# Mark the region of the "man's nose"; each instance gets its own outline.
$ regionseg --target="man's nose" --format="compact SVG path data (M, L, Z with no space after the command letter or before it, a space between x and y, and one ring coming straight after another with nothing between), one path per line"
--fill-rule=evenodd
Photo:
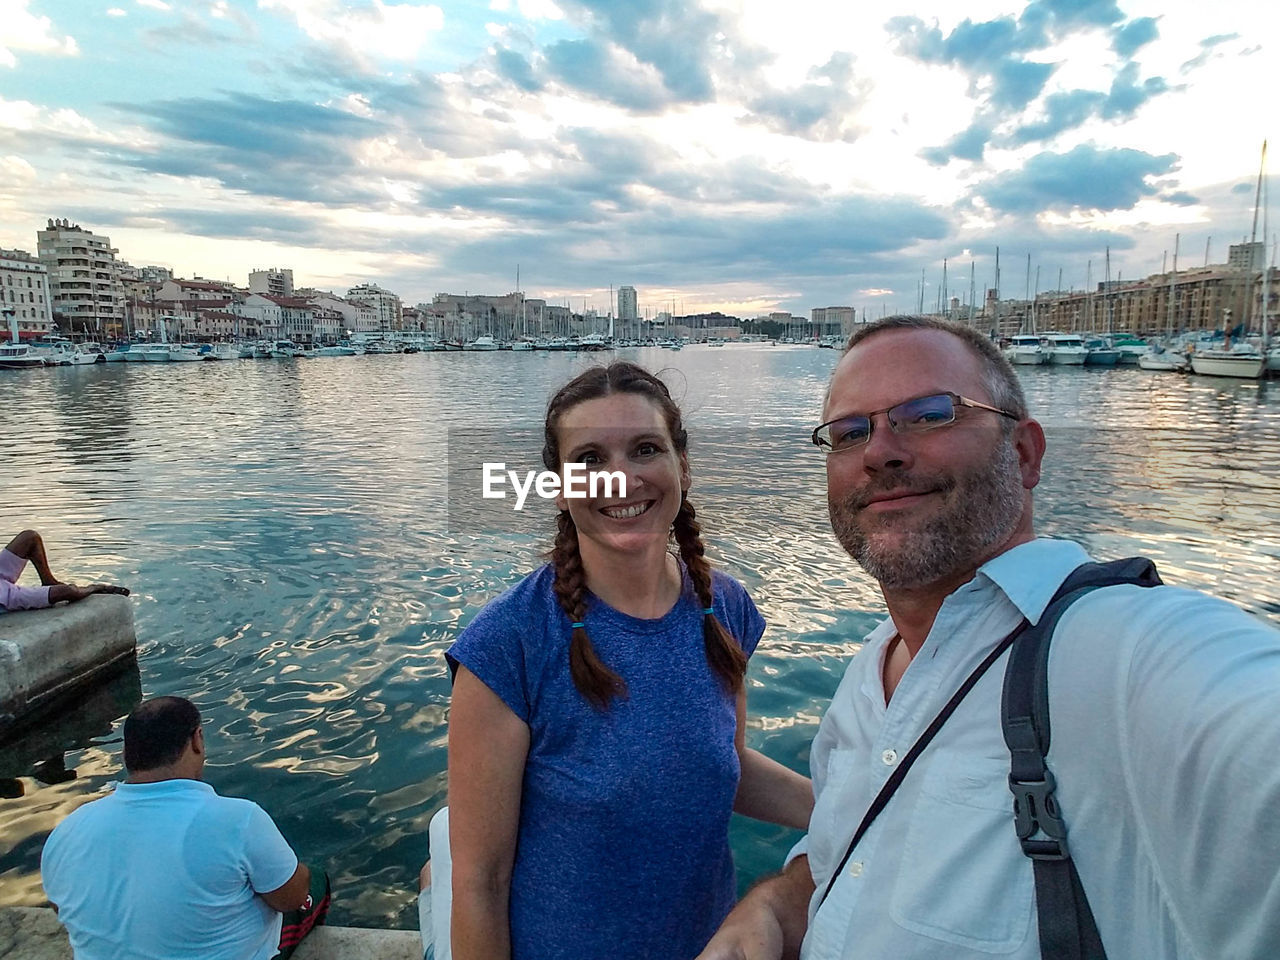
M912 461L910 449L903 436L894 432L891 428L887 413L880 413L872 420L870 437L862 448L864 468L872 470L906 467L910 466Z

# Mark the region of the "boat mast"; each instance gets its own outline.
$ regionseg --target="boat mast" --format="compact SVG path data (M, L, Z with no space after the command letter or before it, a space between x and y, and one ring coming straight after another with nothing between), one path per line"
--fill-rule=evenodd
M976 289L975 284L976 277L975 272L976 268L975 261L971 260L971 272L969 298L968 321L968 326L973 327L974 321L974 302Z
M1096 328L1092 305L1091 258L1087 260L1086 275L1086 312L1088 319L1089 332L1092 334L1096 332Z
M1173 269L1169 281L1167 320L1167 339L1171 339L1173 335L1174 307L1176 279L1180 242L1180 234L1175 234L1175 247L1173 259Z
M996 336L999 337L1003 334L1000 328L1000 277L999 254L999 246L996 247L995 270L995 314L994 319Z
M1245 334L1252 327L1253 315L1253 292L1254 262L1255 248L1259 210L1261 203L1263 180L1263 173L1265 168L1267 141L1263 141L1261 159L1255 195L1255 205L1250 238L1247 292L1248 314L1246 318ZM1266 258L1264 251L1263 262L1264 272L1266 265Z
M1039 264L1036 266L1034 296L1031 302L1031 310L1030 314L1031 324L1031 333L1036 334L1036 310L1039 292L1040 270Z
M1109 255L1109 244L1106 248L1105 284L1106 288L1107 324L1107 332L1109 337L1112 333L1113 329L1113 318L1114 304L1113 291L1111 287L1110 262Z
M1019 332L1024 333L1033 333L1035 330L1027 330L1027 325L1031 308L1030 297L1030 286L1031 256L1028 252L1025 275L1024 298L1024 303L1026 304L1019 328Z

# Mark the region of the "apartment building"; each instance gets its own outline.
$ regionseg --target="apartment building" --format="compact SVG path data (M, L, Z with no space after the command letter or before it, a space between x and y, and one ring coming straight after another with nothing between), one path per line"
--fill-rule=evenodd
M122 335L124 316L123 297L117 274L116 251L108 237L98 235L64 219L49 219L46 229L37 231L37 256L48 272L51 306L54 318L65 323L69 331L103 338Z
M42 336L51 330L53 323L48 272L46 266L27 251L0 249L0 310L3 314L3 321L0 325L0 339L7 340L10 334L8 320L11 312L17 322L20 339Z

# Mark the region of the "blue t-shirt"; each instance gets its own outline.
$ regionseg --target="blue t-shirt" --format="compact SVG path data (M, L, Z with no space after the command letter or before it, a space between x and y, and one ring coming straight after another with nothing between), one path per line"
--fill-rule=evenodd
M487 605L447 652L452 666L465 665L531 728L510 897L512 960L689 960L700 952L733 905L736 891L728 828L741 770L735 748L735 702L706 662L700 606L686 572L681 598L667 615L651 621L624 615L591 596L585 622L594 650L627 684L628 694L601 712L576 690L569 671L570 623L551 591L555 572L547 565ZM714 607L718 618L750 656L764 630L764 622L742 585L717 571L713 575Z

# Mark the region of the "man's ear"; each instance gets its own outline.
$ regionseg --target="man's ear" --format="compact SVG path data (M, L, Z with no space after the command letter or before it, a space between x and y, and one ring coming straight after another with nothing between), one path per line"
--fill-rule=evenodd
M1012 442L1018 457L1023 487L1028 490L1033 489L1040 482L1042 460L1046 450L1046 441L1043 429L1036 420L1028 418L1018 423L1014 428Z
M198 756L202 756L205 752L205 743L202 725L194 731L191 738L191 745L193 753Z

